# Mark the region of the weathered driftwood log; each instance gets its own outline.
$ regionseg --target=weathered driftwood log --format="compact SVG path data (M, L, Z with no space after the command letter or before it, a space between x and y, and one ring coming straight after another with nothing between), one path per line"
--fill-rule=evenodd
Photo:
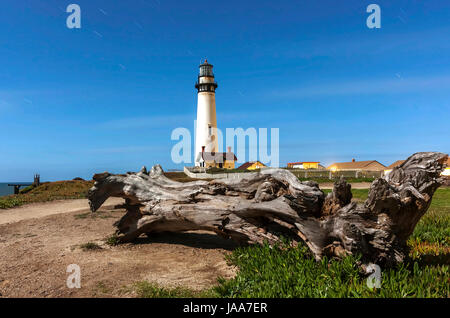
M193 230L208 230L241 243L261 243L265 241L272 243L279 241L281 235L305 242L317 259L325 255L340 257L347 254L362 254L364 261L388 266L402 261L407 253L406 241L429 206L434 192L441 183L440 174L444 167L447 154L428 152L414 154L387 176L376 180L372 184L366 202L358 204L352 200L350 186L342 179L336 182L332 193L325 196L316 182L301 182L286 169L271 169L252 174L247 179L235 180L227 179L181 183L168 179L159 165L154 166L149 173L144 167L140 172L123 175L113 175L106 172L94 175L95 184L89 191L90 210L95 211L111 196L125 198L126 213L116 224L121 241L131 241L140 235L166 231L173 232Z

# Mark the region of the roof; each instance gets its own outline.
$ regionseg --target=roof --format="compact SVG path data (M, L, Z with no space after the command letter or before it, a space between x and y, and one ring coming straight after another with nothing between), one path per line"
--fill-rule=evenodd
M377 161L375 160L370 160L366 161L354 161L348 162L334 163L329 166L328 167L329 170L331 167L335 167L337 169L341 169L341 170L345 169L349 170L356 169L363 169L368 167L372 164L375 163L385 168L385 166Z
M253 161L251 162L247 162L238 167L237 169L241 170L245 170L251 166L256 163L260 163L261 165L265 166L264 164L258 161Z
M232 152L200 152L199 154L204 161L208 161L223 162L227 160L230 160L237 161L237 159L236 155Z
M402 164L407 160L398 160L396 161L387 167L387 169L393 169L393 168Z
M289 165L297 164L310 163L319 163L321 162L311 161L306 161L304 162L296 162L286 163Z
M207 65L212 66L212 64L208 63L207 59L206 58L202 64L200 64L200 66L204 66Z

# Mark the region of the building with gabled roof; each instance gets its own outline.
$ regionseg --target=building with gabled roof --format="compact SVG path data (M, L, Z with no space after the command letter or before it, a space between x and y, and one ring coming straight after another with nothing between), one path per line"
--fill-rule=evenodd
M312 162L308 161L306 162L295 162L287 163L287 168L296 169L319 169L319 163L321 162Z
M394 168L404 163L407 160L398 160L396 161L387 167L386 168L384 171L384 173L385 175L392 171L393 169Z
M268 167L259 161L250 161L252 162L247 162L243 164L236 169L241 170L254 170Z
M228 147L228 152L206 152L203 145L202 151L198 153L196 157L196 161L200 167L209 168L216 167L214 168L235 169L235 163L237 159L236 155L231 151L231 147Z
M450 157L447 158L446 167L442 173L443 176L450 177Z
M347 162L334 163L327 167L327 169L334 171L343 170L356 170L377 171L382 171L386 169L386 168L387 167L375 160L361 161L357 161L354 159L351 160L353 161Z

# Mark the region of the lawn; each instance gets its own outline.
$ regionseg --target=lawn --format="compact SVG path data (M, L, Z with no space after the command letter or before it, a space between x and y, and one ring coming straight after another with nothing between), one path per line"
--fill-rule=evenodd
M323 183L332 183L338 180L339 180L339 178L335 178L331 179L327 178L318 178L320 177L314 178L300 178L302 177L298 178L301 181L314 181L320 184ZM374 181L376 179L374 178L356 178L352 177L354 178L345 178L345 180L349 183L354 183L365 182L370 183Z

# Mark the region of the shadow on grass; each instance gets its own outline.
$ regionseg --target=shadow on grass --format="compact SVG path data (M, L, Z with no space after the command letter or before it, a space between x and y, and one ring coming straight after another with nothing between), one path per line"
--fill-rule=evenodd
M414 258L410 258L407 260L408 264L414 264L414 262L417 262L420 266L435 265L450 265L450 254L446 253L447 254L432 255L434 254L425 254L421 255L418 257Z

